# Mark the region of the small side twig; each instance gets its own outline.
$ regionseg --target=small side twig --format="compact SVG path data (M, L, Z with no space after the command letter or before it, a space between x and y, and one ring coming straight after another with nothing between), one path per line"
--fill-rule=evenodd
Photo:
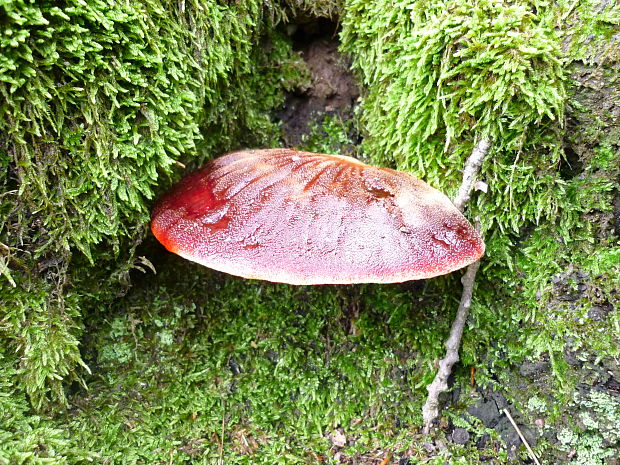
M520 429L509 412L505 407L502 411L506 415L522 441L526 448L530 457L535 463L537 465L541 465L537 457L531 448L529 444L522 433Z
M433 423L439 416L439 395L448 389L448 379L452 371L452 367L459 361L459 349L464 328L471 305L474 283L479 266L479 260L469 265L461 280L463 285L463 292L455 319L452 325L449 337L445 344L446 356L439 363L439 369L432 383L427 386L428 396L422 410L424 425L423 430L425 434L430 433ZM462 212L468 202L476 178L483 161L491 146L489 138L482 138L475 146L465 165L462 184L454 201L455 206Z

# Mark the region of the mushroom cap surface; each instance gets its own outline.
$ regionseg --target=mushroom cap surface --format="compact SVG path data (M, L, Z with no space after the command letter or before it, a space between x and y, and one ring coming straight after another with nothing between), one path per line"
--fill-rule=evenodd
M170 251L202 265L240 277L300 285L319 284L390 283L428 278L452 272L479 259L484 252L484 244L479 234L445 195L409 174L389 169L372 167L350 157L310 153L286 149L236 151L218 158L183 179L159 200L152 213L151 228L158 240Z

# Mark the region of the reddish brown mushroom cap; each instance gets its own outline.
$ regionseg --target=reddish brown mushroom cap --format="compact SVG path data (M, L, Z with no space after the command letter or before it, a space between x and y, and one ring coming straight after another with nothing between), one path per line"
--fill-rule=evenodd
M211 268L246 278L302 285L311 284L388 283L427 278L451 272L477 260L484 253L484 245L479 235L446 196L422 181L402 172L372 167L348 157L309 153L285 149L241 151L222 156L185 178L159 201L152 214L151 229L160 242L170 251Z

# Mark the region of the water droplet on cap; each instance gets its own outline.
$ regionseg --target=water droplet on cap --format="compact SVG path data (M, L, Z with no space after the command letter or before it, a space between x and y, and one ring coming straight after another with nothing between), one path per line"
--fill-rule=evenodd
M201 222L206 225L211 225L221 221L228 211L228 206L223 206L213 210L202 216Z

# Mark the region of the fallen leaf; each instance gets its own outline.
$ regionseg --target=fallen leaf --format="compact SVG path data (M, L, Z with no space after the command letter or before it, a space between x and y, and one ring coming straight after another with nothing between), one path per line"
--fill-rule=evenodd
M333 446L338 447L343 447L346 445L347 439L344 433L338 430L334 430L329 436L329 438Z

